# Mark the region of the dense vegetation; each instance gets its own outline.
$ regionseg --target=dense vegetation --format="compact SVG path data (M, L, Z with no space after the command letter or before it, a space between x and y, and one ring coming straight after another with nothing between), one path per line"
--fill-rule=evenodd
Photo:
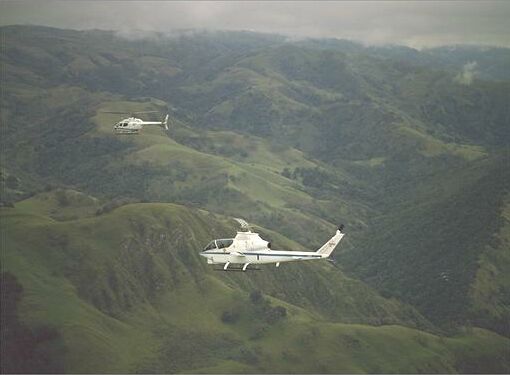
M13 360L1 363L4 372L178 372L509 372L510 280L508 276L510 236L509 175L510 111L509 50L471 47L442 48L419 51L402 47L367 48L352 42L333 40L286 41L283 37L243 32L156 34L132 41L111 32L13 26L1 28L2 107L2 341L10 342L1 351ZM348 237L335 254L336 267L330 264L299 264L247 274L225 274L211 271L196 253L211 238L235 233L229 216L242 217L260 226L266 238L283 248L317 248L341 222L347 224ZM119 118L103 111L157 110L171 113L171 130L166 134L159 128L145 128L141 136L114 136L110 128ZM475 61L476 72L465 78L462 67ZM314 361L301 360L306 352ZM31 343L23 352L21 342Z

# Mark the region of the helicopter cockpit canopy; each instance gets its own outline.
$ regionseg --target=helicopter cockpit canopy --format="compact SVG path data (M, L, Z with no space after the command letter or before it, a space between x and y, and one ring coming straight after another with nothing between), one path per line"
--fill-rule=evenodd
M210 242L204 249L204 251L207 250L216 249L220 249L228 247L233 244L233 239L218 239Z

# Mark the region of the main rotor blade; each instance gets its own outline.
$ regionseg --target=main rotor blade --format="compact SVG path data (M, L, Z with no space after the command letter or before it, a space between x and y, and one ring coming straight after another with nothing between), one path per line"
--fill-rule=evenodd
M251 228L250 224L243 219L241 218L232 218L239 223L242 229L249 231L251 231Z
M156 113L161 112L159 111L137 111L133 112L127 111L101 111L101 113L119 114L124 114L128 115L137 114Z

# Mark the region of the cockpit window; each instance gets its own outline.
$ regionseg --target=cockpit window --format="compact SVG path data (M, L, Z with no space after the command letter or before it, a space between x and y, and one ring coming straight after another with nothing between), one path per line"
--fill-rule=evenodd
M229 247L233 242L233 240L231 239L219 239L221 240L216 240L216 243L219 249Z
M211 241L204 249L205 250L215 249L216 247L215 241Z
M233 242L233 239L217 239L219 240L214 240L209 243L204 249L204 251L218 248L219 249L225 248L230 246Z

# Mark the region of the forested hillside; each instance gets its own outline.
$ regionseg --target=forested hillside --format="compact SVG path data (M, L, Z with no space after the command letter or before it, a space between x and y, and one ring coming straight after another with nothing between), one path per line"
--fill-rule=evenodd
M510 49L463 47L417 50L401 47L368 47L341 40L290 41L280 36L241 32L186 32L129 38L107 31L73 31L31 26L1 27L2 209L2 334L3 371L12 372L506 372L510 371L510 240L509 235ZM346 224L347 237L334 254L336 263L294 264L247 274L213 272L197 254L211 238L232 236L236 231L231 217L242 217L259 227L263 236L284 249L315 249L330 237L338 223ZM157 111L170 114L170 131L146 126L139 136L114 136L112 126L121 118L107 111ZM158 113L147 117L159 121ZM19 349L29 341L30 349Z

